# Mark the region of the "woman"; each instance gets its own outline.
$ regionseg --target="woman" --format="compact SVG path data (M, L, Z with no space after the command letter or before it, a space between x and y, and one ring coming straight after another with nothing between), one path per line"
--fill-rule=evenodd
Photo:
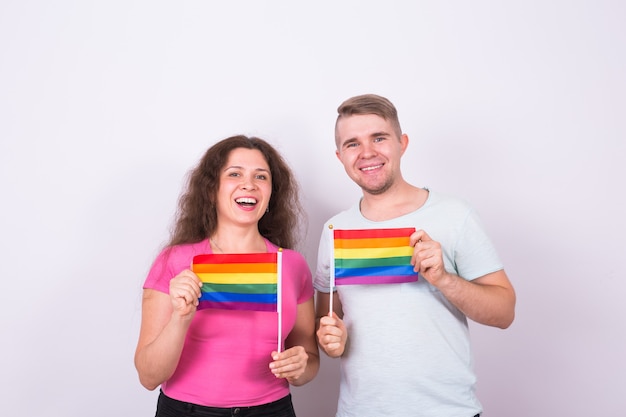
M197 167L191 172L187 189L180 199L176 222L170 241L154 262L144 285L141 329L134 362L142 385L151 390L161 386L156 416L230 416L234 413L244 416L295 416L288 385L300 386L314 378L319 368L319 355L314 333L315 321L311 273L303 256L293 250L301 209L296 181L291 171L277 151L262 139L235 136L223 140L208 149ZM276 313L212 309L197 310L202 284L198 276L190 270L193 256L201 254L257 253L276 252L282 247L282 330L284 349L277 348L278 322Z

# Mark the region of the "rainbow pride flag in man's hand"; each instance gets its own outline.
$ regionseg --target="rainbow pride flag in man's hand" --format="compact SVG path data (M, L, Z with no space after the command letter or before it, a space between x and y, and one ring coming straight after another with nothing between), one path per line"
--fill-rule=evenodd
M413 282L418 281L418 276L410 262L414 248L409 245L409 236L415 232L415 228L396 228L392 229L372 229L344 230L334 229L334 285L383 284Z
M197 274L203 284L198 309L212 308L234 310L268 311L273 312L278 311L277 302L277 297L279 281L279 271L277 259L277 253L250 253L248 254L207 254L194 256L192 263L192 271Z

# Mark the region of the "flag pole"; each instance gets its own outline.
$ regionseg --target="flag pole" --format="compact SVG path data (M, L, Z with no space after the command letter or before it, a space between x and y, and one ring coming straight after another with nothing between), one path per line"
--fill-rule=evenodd
M335 271L334 248L334 234L333 225L331 224L329 225L330 235L330 263L329 267L330 277L329 286L330 284L329 303L329 316L332 317L333 313L333 299L335 284Z
M277 301L278 323L278 346L277 351L281 353L282 343L282 253L283 248L279 248L277 254Z

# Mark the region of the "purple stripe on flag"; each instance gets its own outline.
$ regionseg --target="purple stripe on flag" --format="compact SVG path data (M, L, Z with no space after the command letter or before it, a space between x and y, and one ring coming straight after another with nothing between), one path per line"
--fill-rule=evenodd
M235 310L250 311L263 311L276 312L277 310L275 302L271 304L265 303L234 302L217 302L205 300L200 300L197 309L199 310L212 308L217 309Z
M335 285L357 285L380 284L386 284L401 283L414 282L418 281L418 274L413 275L402 275L396 276L392 275L380 276L361 276L341 278L336 278Z

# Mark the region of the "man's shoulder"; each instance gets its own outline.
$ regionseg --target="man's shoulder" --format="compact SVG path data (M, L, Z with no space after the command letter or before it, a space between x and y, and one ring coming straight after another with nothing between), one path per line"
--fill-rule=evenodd
M448 209L464 211L472 210L471 204L463 198L449 194L441 192L429 190L429 196L425 205L427 207L431 207L440 208L445 207Z
M337 213L325 222L325 227L337 224L347 222L345 221L351 222L356 220L361 217L359 209L359 202Z

